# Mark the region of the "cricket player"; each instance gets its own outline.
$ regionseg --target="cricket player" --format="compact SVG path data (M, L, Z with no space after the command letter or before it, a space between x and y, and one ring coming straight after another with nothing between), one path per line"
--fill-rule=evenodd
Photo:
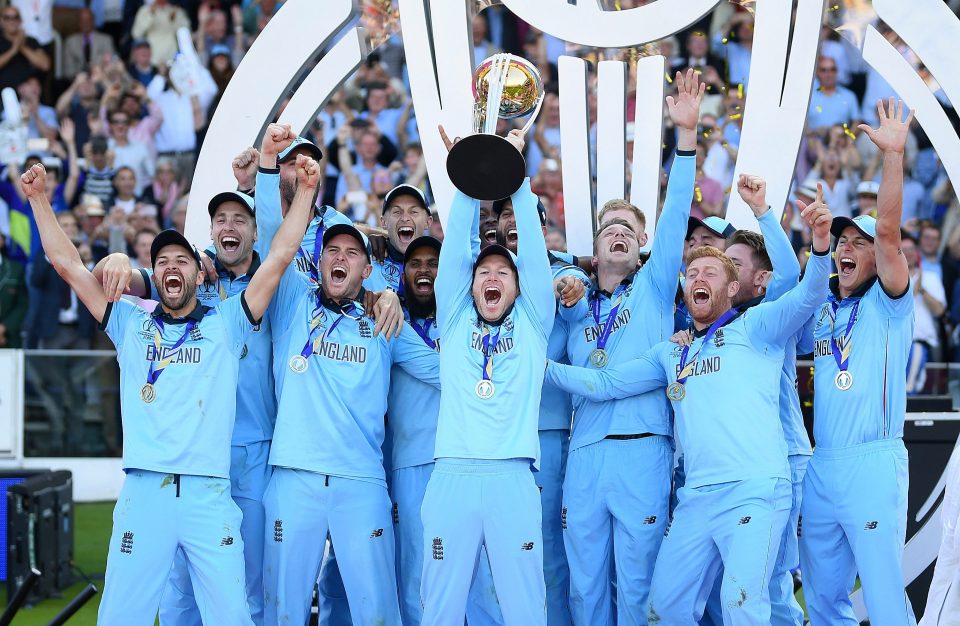
M805 599L812 626L857 625L849 595L858 575L872 626L904 626L915 623L904 589L902 558L906 526L908 459L902 439L906 402L906 362L912 338L914 305L906 259L900 249L900 229L903 194L903 151L913 112L903 120L903 104L891 98L886 108L878 101L879 129L859 126L883 154L882 177L878 196L877 217L835 218L831 232L837 237L835 254L838 276L830 282L830 295L821 305L812 321L815 363L814 436L816 445L804 479L800 544Z
M565 473L573 409L570 395L564 390L545 384L541 392L539 416L540 467L533 474L540 492L543 515L544 573L547 597L547 623L552 626L569 625L571 621L569 606L569 570L564 549L561 520L562 488ZM581 299L590 284L589 278L575 263L576 259L563 252L548 251L555 291L558 295L556 306L571 306ZM493 203L494 213L498 216L497 241L514 254L518 254L518 241L515 214L511 200L507 198ZM567 354L568 324L557 316L548 341L548 359L569 364ZM544 205L538 201L537 208L542 231L546 236L546 214Z
M375 291L388 287L401 296L404 294L404 284L402 280L404 255L410 243L428 231L433 219L423 194L418 188L407 184L401 184L389 191L385 196L382 209L381 224L387 232L386 256L382 261L374 259L372 276L365 281L364 286Z
M758 220L761 234L745 230L738 230L724 240L727 255L737 268L740 288L732 301L737 310L744 311L762 302L772 301L797 284L800 267L790 242L765 197L766 183L761 177L743 174L738 178L737 191ZM797 531L803 476L812 449L803 421L796 386L796 351L801 331L784 345L785 356L780 381L779 413L786 442L791 478L791 501L790 515L780 543L770 584L771 624L775 626L802 626L804 615L794 595L791 569L799 564ZM721 577L717 578L700 625L722 626ZM816 199L822 202L822 188Z
M527 178L511 198L516 213L519 255L495 243L480 252L479 201L457 193L452 206L436 284L437 320L440 329L441 393L434 466L422 505L424 564L421 590L424 625L463 624L471 582L482 545L486 548L504 620L506 625L545 626L546 620L540 497L532 472L539 464L538 418L543 369L555 308L552 274L536 211L536 200ZM520 151L524 145L522 133L515 129L506 138ZM440 130L448 148L453 145Z
M679 503L660 549L650 593L648 620L650 624L693 625L700 619L708 595L721 565L725 570L722 587L723 623L732 626L770 624L770 605L767 587L790 507L789 469L778 407L783 345L802 325L825 292L828 273L830 213L824 204L813 204L803 215L814 230L815 254L800 285L774 302L762 303L741 313L731 302L740 287L734 263L716 248L706 247L689 254L684 296L694 320L695 340L689 347L663 341L632 361L596 370L549 363L546 378L562 387L598 401L666 388L677 418L677 432L687 456L687 483L679 492Z
M240 357L240 384L237 388L235 425L232 438L230 476L232 497L242 512L241 535L243 539L248 606L255 625L262 624L263 610L262 588L263 534L264 520L262 496L270 475L270 467L267 462L276 414L269 317L265 316L253 330L245 344ZM228 191L216 195L209 203L213 249L203 253L212 260L216 273L215 281L206 281L197 288L197 297L201 304L211 307L246 289L262 262L256 246L256 225L253 198L240 192ZM132 270L128 256L118 253L106 257L92 272L103 281L107 297L115 299L122 293L159 301L151 269ZM188 566L181 549L178 554L160 609L162 626L199 626L201 619L190 581Z
M620 624L646 624L647 596L656 558L668 519L673 457L673 430L667 403L662 394L652 392L641 396L597 402L585 396L573 396L574 418L564 484L561 523L571 582L570 605L574 624L613 624L615 619L609 572L615 566L617 584L616 621ZM634 230L633 222L645 227L644 214L628 203L619 201L616 207L630 214L635 222L608 216L594 239L594 259L597 277L586 298L571 308L560 307L559 315L569 326L567 353L573 365L600 369L638 357L646 349L669 338L673 332L673 304L695 181L696 128L704 87L694 72L677 73L678 98L667 97L668 110L679 132L678 145L650 261L639 270L639 248L646 243L646 233Z
M710 246L722 251L726 250L728 239L737 230L726 220L717 216L709 216L702 220L696 217L689 217L687 231L684 243L684 258L698 248ZM686 308L683 298L683 287L681 279L677 294L677 299L674 325L677 332L689 329L693 321ZM682 456L679 468L682 477Z
M230 497L230 443L234 422L237 395L219 390L236 388L244 345L263 316L283 272L292 259L307 224L320 169L316 162L302 157L297 161L301 188L267 258L242 295L224 300L211 309L199 303L195 291L203 281L198 253L183 237L171 229L158 235L151 246L151 258L160 304L151 313L126 300L109 301L97 279L85 268L75 248L59 228L43 191L47 172L37 164L20 178L37 220L47 256L115 343L121 368L121 402L124 420L124 466L127 476L115 510L104 591L98 624L153 624L170 568L178 548L185 552L203 623L252 624L245 594L241 511Z

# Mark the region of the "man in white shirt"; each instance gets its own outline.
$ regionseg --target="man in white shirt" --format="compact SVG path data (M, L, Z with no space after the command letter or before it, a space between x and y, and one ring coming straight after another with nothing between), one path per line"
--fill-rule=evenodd
M114 153L114 167L118 169L122 167L129 167L136 175L136 184L135 193L137 197L141 196L145 187L152 182L155 171L155 162L151 157L147 146L140 142L129 140L128 133L130 119L127 113L121 109L110 114L109 119L109 130L110 134L109 147Z
M906 258L910 273L914 299L914 335L907 365L907 394L917 394L922 391L926 380L925 367L931 351L937 352L939 347L939 321L946 309L946 300L944 287L941 280L935 273L925 270L922 266L916 241L910 236L902 236L901 251Z

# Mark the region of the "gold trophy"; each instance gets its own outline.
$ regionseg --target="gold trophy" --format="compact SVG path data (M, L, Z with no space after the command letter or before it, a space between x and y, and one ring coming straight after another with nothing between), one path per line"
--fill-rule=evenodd
M451 148L447 161L448 175L455 186L466 195L481 200L499 200L510 196L520 187L525 177L526 165L522 154L505 139L495 134L498 118L511 119L532 113L521 132L525 134L536 118L544 97L543 83L537 68L525 59L509 54L498 54L483 60L474 73L473 89L475 99L474 122L474 134L459 141Z

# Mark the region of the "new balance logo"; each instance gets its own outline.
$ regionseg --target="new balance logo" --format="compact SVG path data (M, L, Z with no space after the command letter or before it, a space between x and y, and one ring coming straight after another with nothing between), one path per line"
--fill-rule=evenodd
M377 538L382 536L384 531L381 527L380 529L376 529L372 531L370 537L373 538Z
M534 544L533 542L530 542L522 544L521 549L525 551L530 551L534 548Z
M442 538L436 537L433 540L432 546L433 560L443 560L443 547Z
M392 509L392 520L394 525L399 525L399 517L398 504L394 502Z
M123 532L121 543L120 552L126 554L132 554L134 533L129 531Z
M281 543L283 540L283 535L282 520L278 519L274 523L274 541L277 543Z
M233 537L229 536L223 538L220 543L220 546L229 546L233 545L234 541Z
M751 523L750 522L752 518L749 516L744 516L746 517L741 517L738 523L738 525L745 525L749 523Z
M650 525L655 524L657 520L657 516L649 516L644 518L643 523L645 525Z
M566 507L562 507L561 514L561 521L562 529L565 530L567 529L567 509Z
M876 521L870 521L865 524L864 530L875 530L878 526L878 522Z

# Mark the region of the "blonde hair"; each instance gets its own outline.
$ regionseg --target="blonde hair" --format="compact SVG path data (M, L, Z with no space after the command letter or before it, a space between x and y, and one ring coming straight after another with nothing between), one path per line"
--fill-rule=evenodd
M719 260L730 282L738 281L738 272L732 260L717 248L710 246L705 246L691 251L686 262L688 268L697 259L709 257L715 258Z
M641 228L645 229L646 223L646 219L644 214L639 208L625 200L619 199L614 199L606 202L600 211L597 217L598 224L603 225L604 221L604 216L611 211L624 210L632 213L638 219Z

